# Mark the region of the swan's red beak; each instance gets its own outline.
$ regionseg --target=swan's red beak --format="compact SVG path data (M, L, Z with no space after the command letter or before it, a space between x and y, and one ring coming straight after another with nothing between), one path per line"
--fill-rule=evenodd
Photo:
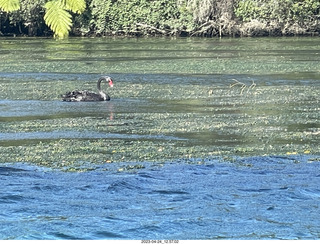
M109 86L112 87L113 87L113 82L110 78L109 82Z

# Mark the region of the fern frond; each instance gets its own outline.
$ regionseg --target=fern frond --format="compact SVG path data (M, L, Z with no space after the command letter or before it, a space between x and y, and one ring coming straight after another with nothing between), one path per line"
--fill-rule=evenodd
M54 33L55 37L62 38L63 38L67 37L71 28L72 24L72 18L69 12L64 9L65 6L59 1L55 0L45 3L46 13L44 17L45 22L50 28Z
M0 0L0 9L6 12L10 12L15 11L20 9L20 0Z
M80 14L81 13L85 10L86 6L85 0L61 0L63 1L65 6L66 6L66 9L72 11L72 12Z

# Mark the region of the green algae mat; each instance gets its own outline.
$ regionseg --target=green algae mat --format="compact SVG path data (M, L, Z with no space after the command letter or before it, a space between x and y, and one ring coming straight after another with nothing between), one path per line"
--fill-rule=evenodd
M292 155L313 155L309 161L316 160L319 154L320 122L320 43L318 38L300 38L218 39L184 38L173 39L157 38L141 39L112 38L82 39L78 38L61 41L46 39L1 39L0 94L0 162L23 162L66 170L93 170L97 165L119 163L119 170L138 169L146 162L162 163L181 160L192 163L199 163L211 157L226 158L236 156ZM112 100L107 102L62 102L60 95L75 89L95 91L97 79L102 75L110 75L114 81L114 88L104 87Z

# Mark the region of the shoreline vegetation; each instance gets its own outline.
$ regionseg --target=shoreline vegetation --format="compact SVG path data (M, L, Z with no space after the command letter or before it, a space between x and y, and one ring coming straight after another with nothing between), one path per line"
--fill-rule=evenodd
M70 12L72 19L72 25L69 32L70 36L85 36L89 37L112 36L132 36L136 37L145 36L220 37L248 37L271 36L298 36L304 35L319 36L320 30L320 0L190 0L87 0L85 9L81 14ZM20 0L20 8L15 11L5 11L1 7L0 14L0 36L53 36L53 32L45 23L46 6L47 1L43 0L30 1L26 0ZM62 0L53 0L52 2Z

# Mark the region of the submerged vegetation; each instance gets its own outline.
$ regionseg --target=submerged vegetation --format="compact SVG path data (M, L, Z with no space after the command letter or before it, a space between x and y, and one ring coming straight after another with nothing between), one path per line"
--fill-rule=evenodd
M235 83L232 79L224 85L215 86L209 85L187 85L179 84L179 89L176 89L177 84L168 85L164 88L155 84L143 85L135 94L135 100L128 99L134 85L122 80L121 89L113 91L113 101L106 103L73 104L54 101L58 98L52 97L53 101L33 102L29 105L37 110L45 109L47 114L21 117L2 117L4 127L0 128L2 132L1 162L30 162L42 166L70 170L85 170L92 169L106 163L119 163L119 170L123 169L123 164L141 166L141 162L153 162L162 163L172 160L181 160L192 163L202 163L205 159L254 155L288 155L303 154L318 155L319 119L318 98L319 86L267 86L259 83L253 86L250 79ZM4 86L1 98L5 98L9 88ZM174 90L176 91L163 97L163 90ZM57 91L62 90L57 84L51 83ZM115 106L114 113L111 106ZM21 106L24 101L18 102ZM30 88L33 82L29 82Z
M2 58L0 62L0 163L25 162L47 167L68 170L85 170L98 167L102 164L121 170L138 169L151 162L161 164L170 161L193 163L202 163L211 158L272 155L307 155L317 159L320 152L319 143L320 124L319 101L320 88L319 83L319 42L317 38L306 37L302 38L216 39L196 38L76 38L60 41L38 38L9 38L2 41ZM97 79L103 74L112 76L115 86L107 91L111 98L110 102L76 103L62 102L60 95L68 91L78 89L95 91Z
M224 1L214 0L157 0L153 1L147 0L86 0L53 0L48 2L43 0L30 1L26 0L0 0L0 30L3 35L18 35L41 36L52 34L47 25L51 27L57 37L65 37L70 30L72 35L85 36L128 35L138 36L145 35L205 36L274 36L297 35L318 35L320 30L320 2L316 0L228 0Z

